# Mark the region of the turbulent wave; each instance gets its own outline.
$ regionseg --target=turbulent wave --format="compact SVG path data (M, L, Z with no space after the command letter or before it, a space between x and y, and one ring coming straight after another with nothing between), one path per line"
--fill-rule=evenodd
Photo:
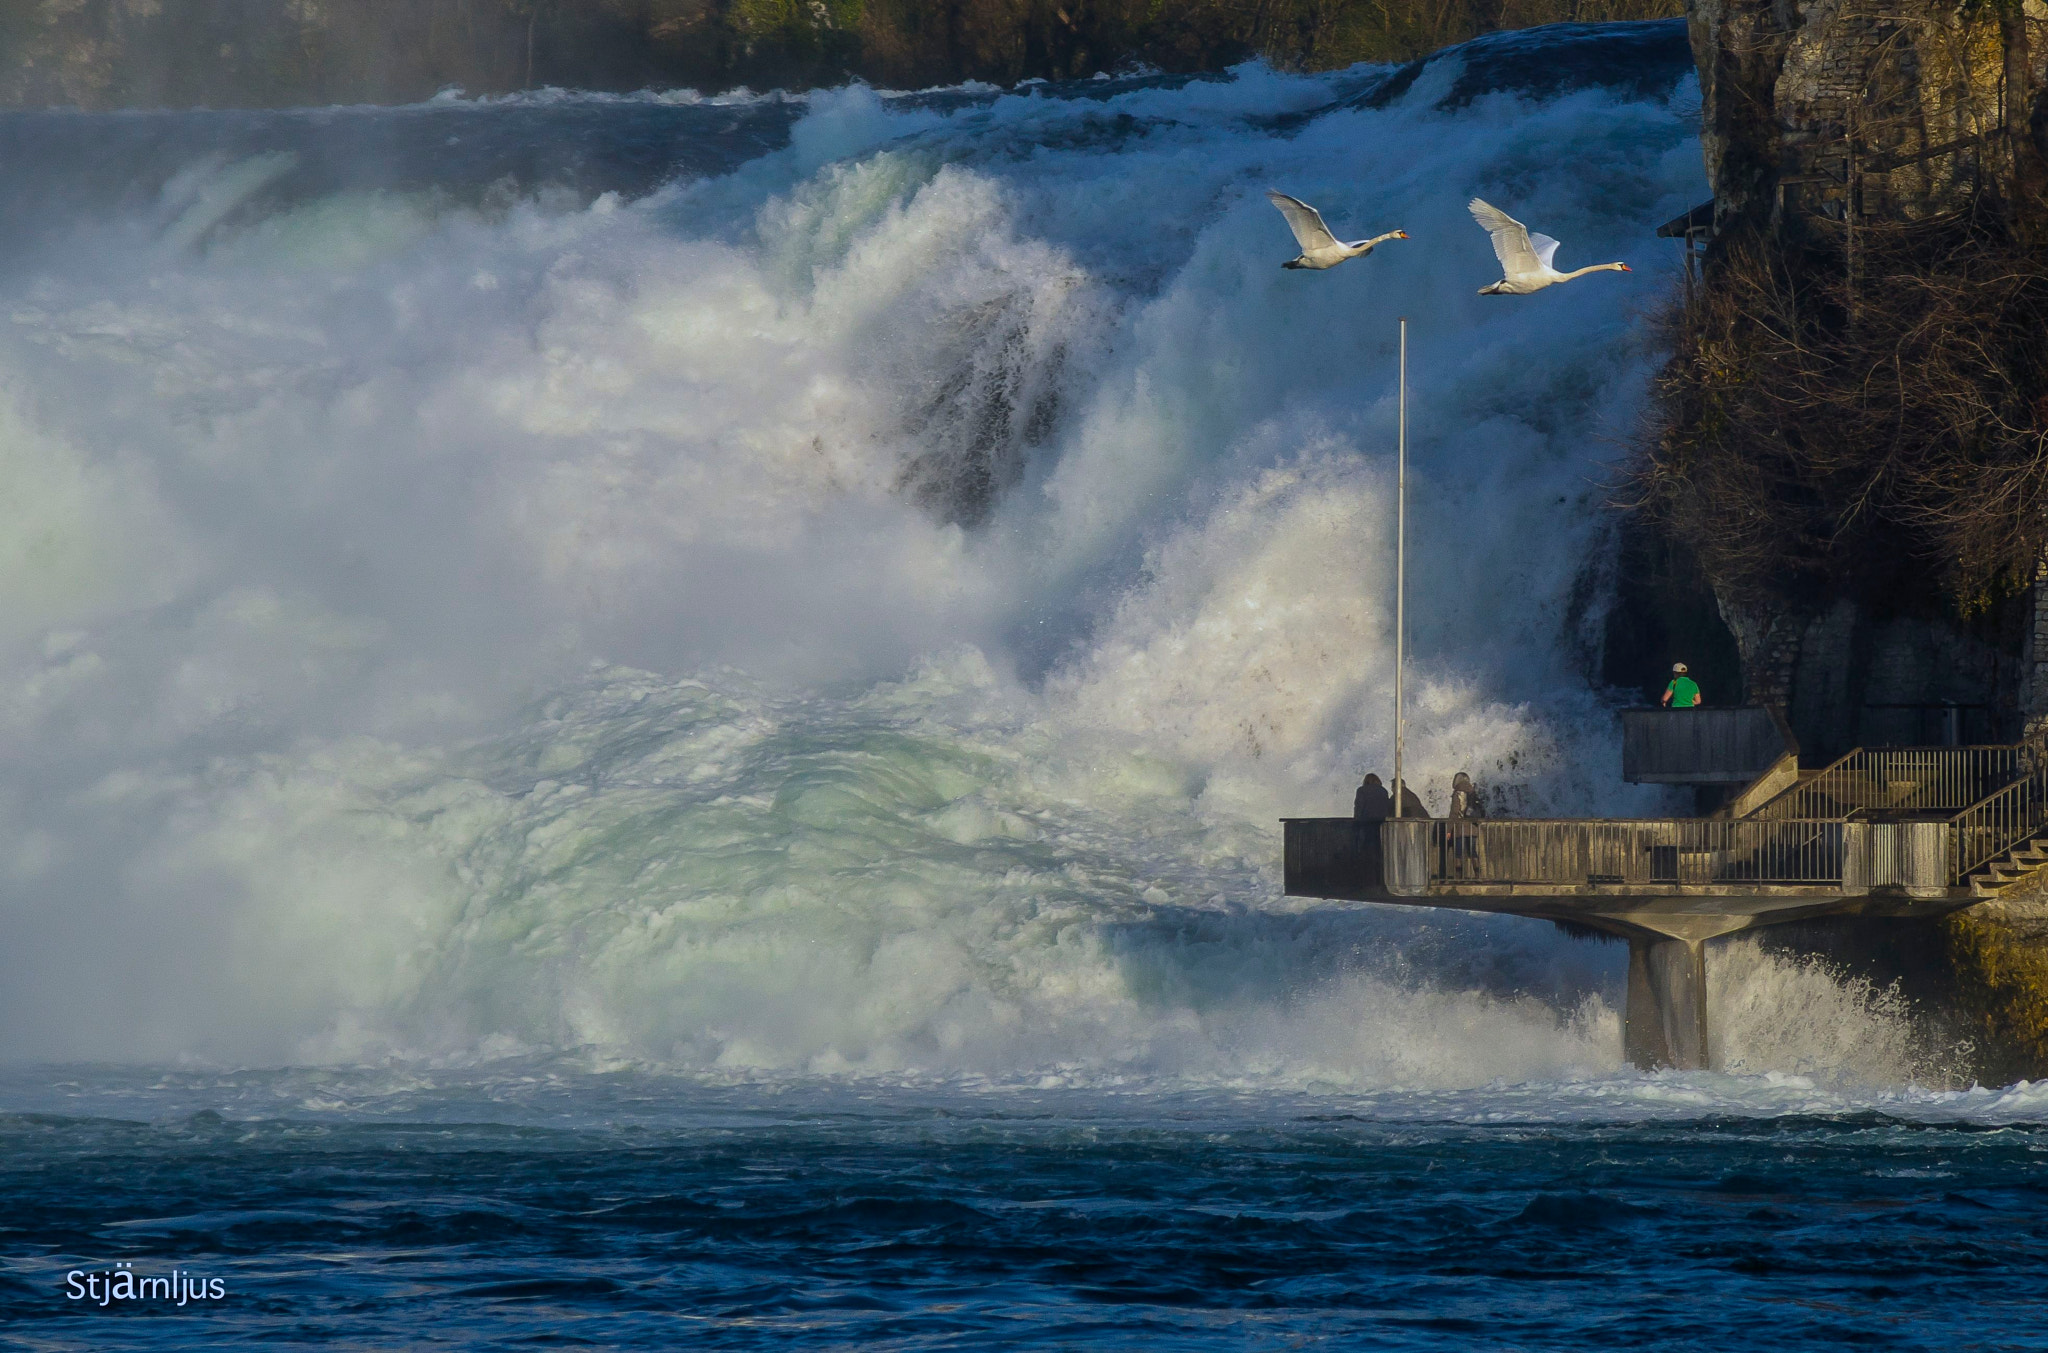
M1437 60L1376 106L1354 99L1370 71L1307 78L1245 66L1224 79L890 97L857 87L789 101L579 100L283 116L167 114L127 141L121 193L92 188L66 147L116 119L17 117L3 225L26 245L0 273L0 729L5 1057L321 1061L531 1055L575 1047L730 1074L982 1077L1015 1082L1440 1088L1609 1075L1617 1062L1618 947L1574 944L1535 923L1300 905L1277 896L1277 816L1342 810L1360 772L1388 764L1394 317L1413 317L1412 773L1439 807L1454 770L1473 770L1505 811L1655 811L1663 800L1619 786L1610 711L1581 657L1601 615L1604 481L1654 362L1641 322L1666 296L1678 259L1651 232L1703 191L1685 84L1476 92ZM1886 1080L1913 1070L1897 1014L1818 971L1750 964L1718 1000L1825 1005L1826 1020L1767 1048L1739 1025L1743 1065ZM1626 257L1638 271L1507 303L1474 295L1494 264L1461 204L1477 192L1562 236L1570 262ZM1329 275L1295 275L1268 184L1311 199L1343 230L1408 229L1413 239ZM501 172L521 126L572 128L553 164Z

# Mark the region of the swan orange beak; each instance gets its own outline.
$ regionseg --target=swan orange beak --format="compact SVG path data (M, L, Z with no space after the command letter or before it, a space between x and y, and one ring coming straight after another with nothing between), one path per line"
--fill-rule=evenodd
M1626 272L1631 272L1632 270L1629 266L1624 263L1619 265L1619 270Z
M1395 237L1401 239L1406 239L1410 238L1407 232L1403 230L1397 230L1395 233Z

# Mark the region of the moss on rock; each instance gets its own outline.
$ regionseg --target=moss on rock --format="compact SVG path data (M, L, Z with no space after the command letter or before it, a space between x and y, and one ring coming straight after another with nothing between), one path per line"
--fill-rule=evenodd
M1977 1044L1979 1077L1993 1083L2048 1077L2048 903L2032 899L2024 902L1993 901L1946 917L1943 934L1953 975L1956 1010Z

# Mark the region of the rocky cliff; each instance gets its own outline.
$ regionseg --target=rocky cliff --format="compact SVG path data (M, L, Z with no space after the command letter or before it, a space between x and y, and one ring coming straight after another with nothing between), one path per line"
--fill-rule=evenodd
M1826 0L1803 4L1770 0L1693 0L1688 17L1703 90L1703 150L1716 197L1716 221L1723 232L1740 222L1783 235L1825 221L1839 229L1820 232L1827 239L1861 223L1918 220L1965 209L1980 192L2010 189L2016 147L2025 144L2041 78L2029 33L2048 12L2030 0L2031 16L2017 5Z
M1980 4L1694 0L1688 18L1701 81L1703 150L1715 200L1699 285L1671 320L1674 357L1661 385L1661 419L1646 460L1649 512L1678 548L1694 553L1738 649L1749 696L1786 707L1814 752L1900 738L1900 723L1954 706L1969 712L1972 738L2008 736L2048 715L2048 644L2033 641L2048 608L2037 582L2048 522L2048 279L2039 245L2048 222L2042 194L2042 9Z
M2038 1L1692 0L1688 20L1702 87L1702 142L1715 202L1697 281L1669 319L1673 356L1661 379L1659 416L1645 458L1645 510L1635 527L1693 565L1737 650L1747 698L1785 708L1810 762L1862 744L2009 740L2048 722L2048 215L2044 194L2044 9ZM1875 926L1778 940L1821 950L1916 989L1968 1043L1973 1073L1995 1080L2048 1073L2048 902L2018 893L1898 936Z

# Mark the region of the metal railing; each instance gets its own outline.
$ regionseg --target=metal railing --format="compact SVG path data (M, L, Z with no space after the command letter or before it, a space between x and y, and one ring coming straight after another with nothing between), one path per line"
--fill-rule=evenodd
M1391 853L1387 863L1387 884L1397 892L1438 884L1516 884L1573 887L1588 885L1841 885L1844 869L1846 823L1839 820L1652 819L1630 820L1402 821L1387 824Z
M1286 824L1286 890L1298 895L1364 899L1423 895L1439 885L1512 885L1576 890L1591 885L1635 886L1656 890L1733 885L1837 888L1846 896L1898 890L1915 897L1938 897L2021 844L2048 834L2048 745L2038 738L2014 745L1858 749L1742 818L1605 820L1406 820L1292 819Z
M2037 835L2048 822L2048 775L2037 769L1969 806L1950 820L1950 880L1959 887L1970 873Z
M2038 756L2027 744L1978 746L1857 749L1759 807L1749 820L1845 818L1874 814L1953 813L1965 809L2030 771Z

